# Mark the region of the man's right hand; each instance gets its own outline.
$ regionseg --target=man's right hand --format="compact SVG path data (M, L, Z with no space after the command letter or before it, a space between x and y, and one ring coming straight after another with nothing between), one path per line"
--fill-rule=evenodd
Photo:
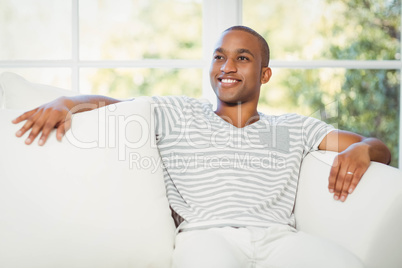
M70 103L68 97L61 97L32 110L31 110L24 113L12 121L15 124L19 123L26 120L25 124L23 125L21 129L17 131L16 136L19 137L23 136L27 131L32 130L25 142L27 145L31 144L40 133L42 133L38 143L43 146L53 128L57 128L56 138L60 141L65 133L71 126L71 109L69 106Z
M77 95L79 96L61 97L32 110L26 112L15 119L12 122L16 124L26 120L25 124L22 127L16 134L17 138L23 136L27 131L32 130L25 142L27 145L31 144L40 133L42 133L39 141L39 145L44 145L48 137L53 128L57 128L56 137L60 142L66 131L70 130L72 114L88 111L112 104L120 102L121 100L99 95Z

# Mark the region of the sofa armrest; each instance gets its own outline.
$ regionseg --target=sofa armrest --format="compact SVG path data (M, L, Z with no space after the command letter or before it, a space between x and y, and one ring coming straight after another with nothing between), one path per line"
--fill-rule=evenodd
M308 155L303 161L301 169L295 208L296 225L297 229L332 240L350 250L356 255L369 267L402 267L402 255L400 251L402 236L402 172L398 169L378 163L372 162L369 168L354 191L345 202L335 201L328 190L328 178L331 166L336 153L330 152L317 151Z
M37 141L28 146L24 144L24 138L15 138L15 132L22 126L12 124L11 120L22 113L14 110L0 110L0 267L16 268L21 267L59 268L160 267L170 267L174 241L175 229L165 190L159 152L153 144L154 138L153 128L149 127L152 112L150 103L141 100L130 102L124 102L87 112L74 115L72 126L61 142L57 141L53 132L44 146L38 146Z

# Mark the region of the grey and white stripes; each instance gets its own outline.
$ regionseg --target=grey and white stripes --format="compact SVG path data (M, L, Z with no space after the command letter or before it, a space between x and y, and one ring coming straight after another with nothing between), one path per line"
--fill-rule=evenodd
M179 229L184 230L222 226L248 226L267 227L273 223L294 225L293 209L297 186L299 169L302 159L308 152L316 149L326 134L333 130L333 127L319 120L294 114L288 114L280 116L269 116L261 113L258 121L243 128L237 128L214 113L211 104L193 98L168 96L170 97L152 97L155 114L155 130L158 148L164 165L164 174L168 198L172 209L184 219Z

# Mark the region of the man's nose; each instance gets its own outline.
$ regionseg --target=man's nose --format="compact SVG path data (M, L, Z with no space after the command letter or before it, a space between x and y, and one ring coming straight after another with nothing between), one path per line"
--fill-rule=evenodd
M225 73L227 73L236 72L237 70L235 62L231 59L227 59L223 65L221 67L221 71Z

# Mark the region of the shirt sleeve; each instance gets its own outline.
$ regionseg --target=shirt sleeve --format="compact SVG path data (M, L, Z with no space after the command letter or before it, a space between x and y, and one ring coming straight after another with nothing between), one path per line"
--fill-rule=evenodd
M333 126L315 118L309 117L305 117L303 121L303 137L305 144L305 152L306 154L310 152L318 150L318 148L323 139L331 132L335 130Z
M155 97L151 97L151 103L154 114L155 124L154 122L155 129L155 133L157 142L163 139L169 135L180 120L184 120L184 114L186 106L187 101L185 96L166 96L162 97L158 96L153 96Z

